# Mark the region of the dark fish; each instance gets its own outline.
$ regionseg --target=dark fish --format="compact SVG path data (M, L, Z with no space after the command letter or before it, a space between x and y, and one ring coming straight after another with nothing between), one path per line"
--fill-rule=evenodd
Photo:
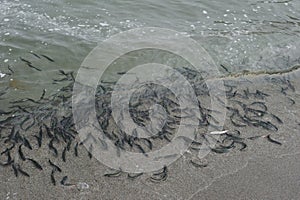
M295 88L291 83L289 80L287 80L288 86L293 92L295 92Z
M5 148L7 149L2 152L1 151L1 155L6 154L4 153L9 153L9 151L13 149L15 147L15 143L13 144L12 145L12 146L8 148Z
M247 145L243 142L239 141L234 141L234 143L240 144L242 146L239 150L241 151L245 149L246 147L247 149Z
M150 181L158 183L157 182L165 181L167 179L168 175L168 170L166 166L165 165L162 172L155 173L150 177Z
M18 170L16 165L15 164L14 162L12 165L11 165L13 170L16 177L18 177Z
M49 149L54 152L55 156L59 155L58 154L58 151L57 150L53 145L54 138L52 138L48 145Z
M92 156L93 146L92 143L89 147L88 152L88 156L91 160Z
M295 104L295 100L294 100L289 97L286 98L289 99L291 101L291 105L294 105Z
M33 52L28 52L31 54L40 59L41 57L37 54Z
M148 147L151 151L153 147L153 146L152 142L148 139L146 138L141 138L140 140L144 141L144 142Z
M40 55L48 60L48 61L53 62L54 62L54 60L48 56L47 56L43 54Z
M121 175L122 171L123 170L118 170L112 173L107 173L103 175L106 177L117 177Z
M23 153L21 147L22 147L22 143L19 147L18 152L20 157L24 162L26 159Z
M43 124L46 130L46 132L49 138L52 138L53 137L53 133L52 135L50 128L45 124Z
M145 151L141 145L134 143L132 144L137 147L140 151L142 154L143 152L143 156L144 154L147 158L148 155Z
M61 167L59 167L52 162L51 161L49 158L49 163L53 168L55 171L63 172L62 171L60 168Z
M255 126L260 126L267 130L274 131L278 131L278 129L275 125L268 121L267 122L261 121L257 121L259 122L252 124Z
M77 142L74 148L74 153L77 158L78 156L78 144Z
M69 140L67 144L66 149L68 151L70 151L71 146L72 142L72 140Z
M54 175L55 170L53 169L51 173L51 181L54 186L56 185L56 181Z
M28 142L30 141L26 139L28 138L23 137L23 142L24 146L30 149L31 151L32 149L32 147L30 143Z
M9 163L13 161L10 154L10 151L9 151L5 154L7 154L7 163Z
M280 142L275 140L270 137L270 134L265 137L269 140L267 141L269 141L275 144L282 145L282 143L280 143Z
M46 89L43 89L42 96L41 94L40 100L44 99L44 97L46 93Z
M246 139L254 140L265 136L251 136L253 137L249 137Z
M42 146L42 134L43 136L42 130L42 126L40 126L39 135L39 136L34 135L34 136L37 140L39 148L40 147Z
M227 153L230 151L226 148L217 147L215 148L211 148L211 152L212 151L215 153L222 154L223 153Z
M14 72L12 69L12 68L9 64L8 67L7 67L9 71L13 74Z
M62 152L62 159L65 163L66 161L66 153L67 147L65 147Z
M220 64L221 67L228 73L229 73L228 69L222 64Z
M34 69L38 71L42 71L42 70L34 66L30 63L27 63L27 66Z
M27 131L28 129L34 125L35 121L32 122L32 124L28 125L29 126L25 128L23 127L25 123L26 125L26 122L32 119L32 116L28 115L27 116L23 121L22 121L20 125L21 129Z
M206 163L202 163L198 161L191 159L193 160L190 160L191 163L194 167L201 168L207 167L209 165Z
M26 172L23 170L18 166L18 170L21 174L25 176L30 177L30 175Z
M272 118L273 116L274 120L275 118L277 122L283 124L282 120L277 116L273 114L270 114Z
M42 166L36 161L30 158L27 159L32 162L35 167L40 170L43 170Z
M31 62L21 57L20 56L20 60L26 63L27 64L33 64Z
M133 174L128 174L128 178L131 179L135 179L140 176L144 174L142 173L137 173Z

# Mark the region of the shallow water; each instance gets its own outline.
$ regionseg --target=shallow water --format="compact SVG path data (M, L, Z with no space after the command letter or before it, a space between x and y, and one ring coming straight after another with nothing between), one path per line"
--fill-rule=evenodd
M171 29L185 33L196 40L207 50L217 63L226 66L229 72L234 72L247 69L253 71L261 69L271 70L288 68L292 65L299 63L299 32L300 18L299 13L300 1L246 1L231 0L226 2L220 1L209 1L205 2L193 1L135 1L66 1L62 2L58 0L11 1L3 0L0 5L0 21L1 25L0 36L0 72L3 74L7 73L7 64L11 65L15 72L14 77L28 90L27 94L38 93L41 88L57 89L51 82L56 76L57 69L71 70L76 71L85 57L98 43L119 32L140 27L159 27ZM55 64L50 65L44 60L37 61L36 65L41 67L41 72L26 68L20 61L19 57L32 58L32 55L27 55L30 51L47 55L56 60ZM7 83L8 79L0 78L1 82ZM263 62L257 64L262 58Z

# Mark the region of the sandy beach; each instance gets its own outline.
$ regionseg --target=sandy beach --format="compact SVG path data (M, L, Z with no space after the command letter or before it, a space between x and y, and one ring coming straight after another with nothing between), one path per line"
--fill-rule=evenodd
M268 110L280 118L283 123L278 125L278 131L274 132L257 127L240 127L241 136L245 138L260 135L271 134L272 139L279 141L282 145L274 144L263 137L245 142L248 147L241 151L237 147L225 154L219 154L212 152L203 159L209 166L202 168L197 168L188 161L194 156L193 152L188 151L179 159L168 167L168 178L164 181L157 183L149 181L150 174L145 174L133 180L127 178L127 173L122 173L117 177L107 177L103 176L111 170L93 158L89 158L83 146L78 148L79 156L75 158L71 150L66 156L66 162L53 157L45 145L38 149L35 146L33 151L23 148L24 154L35 158L43 166L43 170L38 170L26 160L21 166L31 177L21 176L15 177L11 167L0 167L0 177L2 181L0 188L0 199L99 199L103 200L118 199L130 200L135 199L153 200L158 199L288 199L298 199L300 183L299 158L300 137L299 104L300 95L299 84L299 78L300 70L282 75L262 75L254 76L250 75L236 78L226 78L239 87L238 92L248 87L250 92L258 89L269 95L265 100ZM274 80L286 77L294 87L295 91L288 91L286 95L281 92L281 85ZM51 168L48 163L50 158L63 172L55 172L56 187L50 180ZM224 129L231 130L236 128L229 123L229 117L227 116ZM67 185L59 184L64 176L68 176ZM289 99L294 99L294 103Z

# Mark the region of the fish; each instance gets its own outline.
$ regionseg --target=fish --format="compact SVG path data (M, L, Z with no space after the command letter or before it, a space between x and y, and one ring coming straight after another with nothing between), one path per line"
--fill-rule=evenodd
M270 134L265 137L269 140L267 141L269 141L273 143L278 145L282 145L282 143L271 138Z
M92 153L93 149L93 145L91 144L89 147L88 152L88 156L91 160L92 156L93 158Z
M57 171L62 172L61 168L56 165L49 159L48 161L50 165L51 166L52 166L55 171Z
M14 164L16 163L12 163L12 165L11 165L13 170L16 177L18 177L18 170L16 165Z
M238 150L243 151L246 147L247 149L247 144L243 142L239 141L235 141L233 142L241 145L243 146Z
M46 89L43 89L42 96L41 94L40 100L44 99L46 93Z
M39 149L42 145L42 136L43 138L42 126L40 126L39 131L39 135L38 136L36 135L33 136L37 139Z
M55 62L53 59L48 56L47 56L43 54L40 55L45 58L49 61L51 62Z
M155 173L150 177L150 181L153 182L157 183L163 181L165 181L167 179L168 175L168 170L166 166L165 167L164 165L163 170L162 172Z
M7 67L9 71L13 74L14 72L12 69L11 65L7 65L9 66Z
M32 147L28 139L24 137L23 138L23 142L24 146L30 149L31 151L32 149Z
M49 148L54 154L56 157L58 155L58 151L57 150L53 145L54 138L52 138L48 145Z
M34 163L33 164L37 169L42 170L43 170L43 167L36 161L30 158L26 159L32 162L30 163Z
M278 129L275 125L268 121L267 122L263 121L259 121L252 124L255 126L261 126L263 128L267 130L274 131L278 131Z
M128 174L128 178L131 179L135 179L140 176L144 174L141 172L142 173Z
M74 154L77 158L78 157L78 141L74 147Z
M222 64L219 65L228 73L230 73L228 69Z
M65 163L66 161L66 153L67 147L65 147L62 152L62 159Z
M295 92L295 87L291 84L290 80L285 81L288 83L288 87L294 92Z
M281 124L283 124L282 120L277 116L271 113L270 116L275 119L276 119L277 122Z
M41 57L37 54L33 52L28 52L31 54L40 59Z
M42 71L42 70L34 66L30 63L27 63L27 66L34 69L38 71Z
M119 170L114 171L116 172L108 173L104 174L105 177L119 177L121 175L122 171L121 169Z
M133 143L133 145L137 147L140 151L142 154L143 152L143 156L144 154L147 158L148 155L145 151L143 147L140 145L136 143Z
M25 62L27 64L33 64L31 62L21 57L19 57L21 61Z
M26 158L23 153L21 147L22 147L22 143L19 147L18 152L20 157L24 162L26 159Z
M53 134L51 132L50 128L45 124L43 124L44 128L45 126L46 132L49 138L53 138Z
M23 175L29 177L30 177L30 175L19 167L18 166L18 171Z
M224 153L228 153L229 152L228 148L222 147L224 148L220 147L215 147L217 148L211 148L211 151L214 151L212 152L220 154Z
M51 181L54 186L56 185L56 181L54 175L55 170L53 169L51 173Z
M205 164L198 162L200 161L196 161L195 159L191 159L193 160L190 160L190 162L194 167L201 168L207 167L209 165L207 163L203 163Z

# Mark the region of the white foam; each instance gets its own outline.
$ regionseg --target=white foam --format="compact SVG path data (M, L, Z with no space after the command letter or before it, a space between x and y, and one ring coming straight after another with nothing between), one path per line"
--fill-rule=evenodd
M0 72L0 78L2 78L6 76L6 74Z

